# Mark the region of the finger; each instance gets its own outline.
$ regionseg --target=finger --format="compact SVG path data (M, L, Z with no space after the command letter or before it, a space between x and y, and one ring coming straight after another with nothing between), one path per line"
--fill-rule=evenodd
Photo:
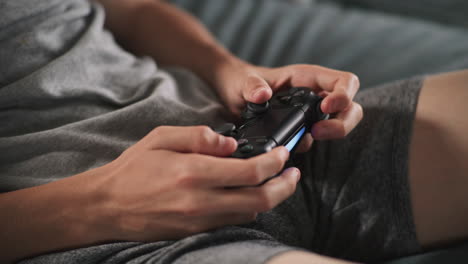
M245 212L264 212L272 209L295 192L296 186L300 178L300 171L296 168L288 168L280 175L270 180L261 186L235 189L221 190L220 189L217 201L217 209L225 208L225 210L238 213Z
M350 83L347 83L348 81L353 82L345 79L339 79L335 86L334 90L327 95L322 102L321 106L321 110L325 113L336 113L342 111L347 108L352 104L352 100L354 96L357 91L359 86L355 86Z
M362 119L363 117L363 111L361 106L357 103L353 102L351 106L343 111L337 114L335 118L321 121L315 124L312 128L312 134L313 138L317 140L332 139L337 139L342 138L349 134L349 132L353 130Z
M313 141L313 139L310 133L306 133L302 139L301 140L296 150L297 152L302 153L306 152L311 148Z
M259 76L255 74L252 74L246 77L246 81L242 89L242 93L244 100L255 103L263 103L270 99L272 95L272 91L269 85L264 79Z
M289 152L284 146L280 146L267 153L251 158L247 160L247 165L244 165L244 168L240 167L237 175L232 175L233 177L227 182L221 182L222 186L254 186L263 183L267 179L279 173L283 168L289 157Z
M314 65L296 65L290 67L291 85L296 86L311 87L314 92L320 94L322 89L328 93L328 96L323 100L321 108L326 113L333 113L341 111L348 107L357 92L359 88L359 80L357 76L349 72L339 71Z
M289 157L289 153L285 147L278 147L269 152L249 159L225 158L220 158L208 156L197 155L185 156L181 157L180 175L182 175L180 180L181 184L195 184L201 186L206 186L220 188L227 187L250 186L258 185L270 177L280 172ZM186 180L182 177L188 177ZM185 172L190 171L190 173Z
M162 149L186 153L197 153L216 156L227 156L233 153L237 147L237 143L236 140L230 137L226 137L215 132L210 127L205 126L179 127L175 126L160 126L155 129L146 136L140 143L151 149Z

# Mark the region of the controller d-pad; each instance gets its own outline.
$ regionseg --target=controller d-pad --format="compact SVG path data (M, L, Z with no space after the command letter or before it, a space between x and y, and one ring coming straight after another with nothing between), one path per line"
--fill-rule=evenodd
M290 89L289 89L288 93L291 95L293 95L297 92L301 90L301 88L299 87L294 87Z
M278 97L278 99L281 103L285 103L286 104L290 102L288 101L290 101L292 97L289 95L286 95Z
M253 151L254 149L253 145L249 144L247 144L241 147L240 148L239 150L240 152L246 154L244 153L249 153Z
M291 95L296 96L302 96L306 93L305 92L304 90L300 90L296 91Z
M237 141L239 147L241 147L249 143L248 139L244 138L240 139Z

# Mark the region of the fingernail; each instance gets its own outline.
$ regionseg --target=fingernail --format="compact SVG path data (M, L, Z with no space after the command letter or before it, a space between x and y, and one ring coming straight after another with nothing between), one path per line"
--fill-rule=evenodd
M252 92L252 98L256 100L256 99L260 99L258 98L257 97L265 90L267 89L265 87L261 87L256 89Z
M291 176L295 179L296 183L300 180L300 173L299 169L295 168L289 168L293 171L291 171Z

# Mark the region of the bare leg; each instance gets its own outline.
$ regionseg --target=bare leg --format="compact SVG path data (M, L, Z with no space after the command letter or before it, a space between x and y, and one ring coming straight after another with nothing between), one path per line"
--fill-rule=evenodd
M297 264L310 264L314 263L327 264L351 264L355 262L351 262L334 258L329 257L320 255L314 253L310 253L302 251L290 251L283 254L276 256L266 263L271 264L288 264L292 263Z
M454 241L464 238L468 238L468 71L461 71L452 73L437 75L427 79L420 93L410 150L409 172L413 211L418 239L423 246L432 246L442 243Z

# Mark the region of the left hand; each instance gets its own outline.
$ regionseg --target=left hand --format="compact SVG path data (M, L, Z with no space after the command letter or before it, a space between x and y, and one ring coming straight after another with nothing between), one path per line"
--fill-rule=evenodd
M218 75L216 88L221 98L233 114L238 115L247 102L262 103L270 99L273 93L283 88L298 87L307 87L320 96L324 97L321 107L322 111L334 115L332 119L317 122L312 128L312 137L308 134L302 141L299 151L305 151L311 147L312 139L336 139L345 137L349 132L353 130L363 117L362 107L352 100L359 88L359 80L357 76L351 73L331 69L319 66L300 64L274 68L259 67L240 62L236 67L225 68L222 73Z

